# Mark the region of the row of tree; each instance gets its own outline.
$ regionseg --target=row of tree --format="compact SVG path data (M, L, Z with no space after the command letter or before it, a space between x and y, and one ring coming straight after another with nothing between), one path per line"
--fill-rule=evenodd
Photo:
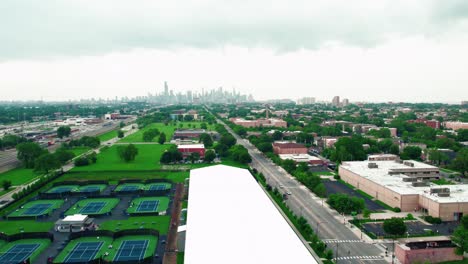
M22 163L25 168L31 168L36 171L48 173L51 170L59 168L74 157L74 153L65 147L61 147L54 152L56 153L49 153L49 151L43 148L38 144L34 142L25 142L17 145L17 157Z

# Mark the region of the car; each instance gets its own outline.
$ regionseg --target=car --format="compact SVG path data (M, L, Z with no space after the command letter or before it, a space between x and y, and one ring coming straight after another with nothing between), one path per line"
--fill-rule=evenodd
M280 188L284 188L284 185L280 184L279 186Z
M285 193L288 195L292 195L293 194L289 191Z

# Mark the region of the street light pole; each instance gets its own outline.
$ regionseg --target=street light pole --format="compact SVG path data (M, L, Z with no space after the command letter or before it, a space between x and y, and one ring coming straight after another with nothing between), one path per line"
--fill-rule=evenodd
M338 247L339 243L337 241L336 246L336 254L335 261L336 259L335 263L337 264L338 262Z

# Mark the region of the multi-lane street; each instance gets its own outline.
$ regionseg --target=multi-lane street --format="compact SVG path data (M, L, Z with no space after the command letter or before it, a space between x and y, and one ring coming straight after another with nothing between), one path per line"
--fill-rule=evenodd
M352 231L347 225L349 225L343 216L339 215L336 211L332 211L323 206L323 202L304 186L281 168L274 164L267 158L254 146L246 140L238 136L233 130L220 120L217 122L223 124L230 133L237 139L237 143L244 146L249 152L252 157L252 161L251 166L264 174L268 182L271 186L276 187L284 193L289 193L286 203L296 215L301 215L306 218L321 239L327 239L327 246L334 251L338 263L384 263L390 259L384 257L385 253L384 246L375 244L361 240L360 234Z

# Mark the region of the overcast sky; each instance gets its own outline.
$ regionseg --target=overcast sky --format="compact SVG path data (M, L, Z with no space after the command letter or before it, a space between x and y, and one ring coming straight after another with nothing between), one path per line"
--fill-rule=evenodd
M468 99L468 1L464 0L291 0L285 1L263 0L178 0L173 1L115 0L0 0L0 100L63 100L95 97L138 96L162 91L165 80L174 91L198 90L222 87L252 94L257 99L314 97L329 101L335 94L356 101L456 102Z

